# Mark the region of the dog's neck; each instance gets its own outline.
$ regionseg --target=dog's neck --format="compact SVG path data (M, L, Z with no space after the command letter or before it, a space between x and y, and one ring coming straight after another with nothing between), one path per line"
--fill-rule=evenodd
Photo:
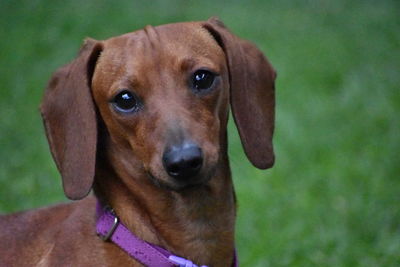
M94 189L97 196L103 204L110 204L122 222L138 237L148 242L159 245L179 256L189 259L197 264L204 264L210 266L230 266L233 257L234 245L235 197L226 153L221 157L214 176L207 184L185 189L178 192L159 187L151 181L146 173L140 170L136 172L135 176L121 177L131 172L117 172L111 167L99 167L96 175Z

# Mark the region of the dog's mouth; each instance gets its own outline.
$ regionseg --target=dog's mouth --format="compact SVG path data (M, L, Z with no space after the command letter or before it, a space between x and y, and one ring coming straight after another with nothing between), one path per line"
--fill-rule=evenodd
M150 171L147 172L148 178L152 181L154 185L160 188L167 190L179 192L185 190L191 190L202 187L208 183L215 174L216 170L215 167L208 170L207 172L203 173L202 172L197 175L196 176L184 179L176 179L169 177L166 179L159 178Z

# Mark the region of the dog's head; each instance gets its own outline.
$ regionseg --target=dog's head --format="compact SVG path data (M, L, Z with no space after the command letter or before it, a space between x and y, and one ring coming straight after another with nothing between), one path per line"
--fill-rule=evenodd
M96 171L96 156L99 151L106 149L107 158L115 169L123 169L134 176L139 169L156 183L172 190L179 190L188 186L205 183L210 179L221 160L221 153L226 153L225 140L229 104L247 156L256 167L263 169L271 167L274 161L272 142L274 126L274 89L275 71L260 51L254 45L235 36L218 20L213 18L205 22L181 23L151 27L103 41L86 40L77 58L54 74L46 91L41 109L52 154L63 179L64 192L71 199L81 199L90 191ZM99 145L99 131L107 136L106 141Z

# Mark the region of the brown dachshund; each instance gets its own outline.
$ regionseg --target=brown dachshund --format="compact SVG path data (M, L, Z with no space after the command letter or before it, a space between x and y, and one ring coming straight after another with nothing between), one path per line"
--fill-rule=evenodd
M247 156L254 166L264 170L275 163L272 142L274 126L274 82L276 73L261 51L252 44L233 35L218 19L213 18L207 21L171 24L154 27L148 26L141 30L102 41L86 40L76 59L55 72L46 90L41 110L52 155L61 174L65 193L68 198L80 201L0 217L0 266L143 266L113 242L104 242L96 233L96 202L112 207L119 220L137 237L187 259L198 265L217 266L231 266L234 259L234 234L236 205L227 152L227 124L230 105ZM93 187L94 196L86 197Z

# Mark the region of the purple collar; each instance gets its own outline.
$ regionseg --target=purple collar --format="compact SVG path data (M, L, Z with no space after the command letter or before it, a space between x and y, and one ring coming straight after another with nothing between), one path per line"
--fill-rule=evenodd
M189 260L176 256L164 249L156 245L152 244L140 239L128 230L126 226L121 223L119 219L111 209L107 208L102 208L101 204L97 202L96 210L98 219L97 221L96 228L97 234L105 241L110 241L116 244L133 258L140 262L144 265L150 267L199 267ZM234 261L231 267L238 267L237 255L235 250L234 255ZM208 266L202 265L201 267L206 267Z

